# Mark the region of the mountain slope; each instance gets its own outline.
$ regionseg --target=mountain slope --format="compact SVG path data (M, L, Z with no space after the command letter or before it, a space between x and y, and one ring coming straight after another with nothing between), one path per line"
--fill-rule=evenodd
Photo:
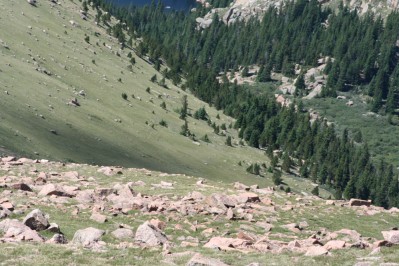
M183 122L175 110L180 109L182 96L187 94L167 81L168 90L150 81L152 75L157 75L159 81L162 77L151 65L141 59L133 53L136 63L130 71L128 55L131 49L120 50L117 40L107 35L105 29L95 25L92 11L89 11L88 21L81 19L79 11L82 4L69 1L59 1L59 4L53 4L49 1L39 1L35 7L24 1L3 1L0 5L1 16L0 77L1 94L0 101L1 110L0 141L2 149L33 157L41 157L98 164L115 164L127 166L142 167L171 172L187 173L213 178L235 179L237 175L248 176L244 167L236 166L239 161L253 162L267 160L259 150L238 146L232 148L224 144L226 137L216 135L206 122L188 118L189 128L199 139L207 133L212 143L195 142L179 134ZM210 118L219 125L233 123L232 119L220 114L220 120L216 118L217 112L206 104L188 94L189 108L192 114L199 108L205 106ZM69 104L74 97L79 102L78 107ZM164 119L168 124L167 128L157 124ZM233 144L236 133L228 129L227 134L233 136ZM161 102L166 102L166 110L160 107ZM127 93L127 101L121 97L122 93ZM89 44L84 40L89 35Z

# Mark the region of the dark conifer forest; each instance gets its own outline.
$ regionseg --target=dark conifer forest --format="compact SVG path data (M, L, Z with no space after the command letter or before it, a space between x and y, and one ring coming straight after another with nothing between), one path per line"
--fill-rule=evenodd
M251 146L265 150L265 154L276 161L274 150L282 150L280 162L284 171L288 172L296 166L301 176L332 189L336 198L353 198L370 199L377 205L385 207L399 206L399 187L397 173L393 166L383 161L372 161L367 144L358 144L351 139L348 131L338 134L333 126L322 120L311 121L310 117L299 101L288 107L282 107L267 95L256 94L244 87L228 82L226 76L221 83L217 79L220 74L232 70L238 71L240 67L255 64L260 66L258 81L269 81L271 71L294 77L294 64L310 67L317 66L317 59L330 57L324 72L328 77L323 93L324 97L335 96L337 92L354 91L372 96L371 110L377 112L382 110L389 114L396 114L399 104L399 68L398 64L399 14L393 11L385 20L370 13L360 16L342 5L336 11L323 7L315 0L300 0L289 3L282 9L270 8L262 18L254 17L249 20L226 25L216 14L210 28L202 29L198 27L195 18L206 13L204 7L198 7L196 12L187 14L182 12L165 12L161 3L143 7L118 8L110 5L101 0L93 0L94 5L108 11L122 22L109 30L125 46L130 46L133 39L142 38L136 49L138 55L148 58L158 70L161 64L168 65L168 70L162 72L164 76L213 106L236 119L235 127L239 132L239 136ZM98 19L106 24L108 18L99 11ZM221 6L226 6L230 1L214 1Z

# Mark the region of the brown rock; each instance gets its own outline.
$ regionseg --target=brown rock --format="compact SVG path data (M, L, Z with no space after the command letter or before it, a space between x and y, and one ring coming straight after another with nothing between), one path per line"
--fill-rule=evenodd
M313 246L309 248L308 247L307 253L306 251L305 256L317 256L326 255L328 254L328 250L325 248L321 246Z
M90 218L90 219L99 223L103 223L107 222L107 218L106 216L101 214L97 212L93 212Z
M204 247L211 248L218 248L222 250L229 250L233 248L242 248L248 245L248 241L246 240L235 238L214 237L213 237L204 245Z
M12 156L7 156L9 157L5 157L1 158L1 161L4 162L9 162L16 161L16 158Z
M249 191L250 189L250 187L239 182L235 182L234 184L234 188L238 190L242 190Z
M255 242L255 239L249 235L241 231L237 234L237 238L249 241L250 242Z
M123 174L122 172L122 168L103 167L97 170L97 172L103 173L105 175L109 176L113 176L117 174Z
M10 202L6 201L8 202L4 202L0 204L0 206L4 209L12 211L14 210L14 205Z
M232 208L230 208L227 210L226 219L229 220L234 220L235 216L235 215Z
M228 265L219 260L205 257L198 253L194 255L186 265L187 266L228 266Z
M92 190L84 190L80 191L77 191L75 198L79 203L93 203L94 201L94 191Z
M343 249L345 247L346 243L345 241L337 240L332 240L328 242L323 246L328 250L330 250Z
M27 184L23 183L17 183L12 185L11 184L11 188L18 190L27 191L32 191L32 190Z
M232 208L234 208L237 203L235 199L231 196L226 195L222 194L212 194L212 195L208 197L204 200L206 204L213 207Z
M236 197L237 201L240 203L259 202L260 202L260 199L258 195L254 193L248 192L244 193L242 193L237 196Z
M354 241L359 241L361 236L356 230L345 229L341 229L341 230L334 232L338 234L343 234L347 235Z
M151 221L150 219L150 224L151 224L157 228L161 230L164 230L166 227L166 223L157 219L152 219Z
M53 184L46 184L48 185L44 185L40 192L37 194L40 196L48 196L53 195L63 197L72 197L72 195L68 194L61 186Z
M69 172L65 172L63 173L63 177L66 179L75 180L80 178L78 177L80 177L78 172L76 171L71 171Z

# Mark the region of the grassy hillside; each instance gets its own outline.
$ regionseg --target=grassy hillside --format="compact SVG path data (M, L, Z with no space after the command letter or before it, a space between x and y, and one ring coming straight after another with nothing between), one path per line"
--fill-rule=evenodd
M188 118L190 131L199 139L207 133L211 143L200 141L195 142L179 134L183 121L176 110L180 109L183 95L187 95L191 114L204 105L212 121L219 125L234 123L233 119L224 115L175 86L167 80L168 89L149 81L155 73L160 81L162 75L130 49L121 50L116 40L107 34L105 28L94 24L94 11L90 10L87 22L80 17L81 2L66 0L54 5L49 1L41 1L34 7L23 1L5 0L0 3L1 42L0 51L0 152L4 154L16 154L37 158L47 158L61 161L80 162L93 164L141 167L168 172L182 173L230 182L237 180L247 183L272 184L270 174L265 173L265 179L247 173L245 169L252 163L268 163L265 155L260 150L238 145L237 131L227 128L227 135L233 136L233 148L225 145L226 136L215 135L207 122ZM294 189L311 191L312 185L306 181L286 178L286 182ZM130 69L129 51L137 63ZM80 104L79 108L68 104L74 97ZM159 126L161 120L167 121L168 127ZM122 93L127 93L127 101L122 98ZM166 102L166 110L159 106ZM89 44L84 40L89 36Z

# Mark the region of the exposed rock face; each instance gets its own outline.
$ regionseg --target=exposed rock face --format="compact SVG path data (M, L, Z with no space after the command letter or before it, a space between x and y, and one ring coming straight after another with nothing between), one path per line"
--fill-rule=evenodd
M47 229L50 225L48 221L47 217L41 210L37 209L35 209L27 215L23 221L23 225L24 224L33 230L40 231Z
M149 246L157 246L167 244L168 240L164 233L157 228L149 222L148 221L143 224L139 226L136 232L135 237L136 240L145 244Z
M87 228L76 231L72 240L72 243L76 244L80 244L84 246L89 246L96 242L98 242L105 233L103 230L101 230L91 227Z
M262 18L263 14L270 8L276 8L278 9L286 5L286 1L280 0L234 0L230 6L225 8L213 8L202 18L198 18L196 20L200 27L204 28L209 27L216 12L223 22L229 25L238 21L247 21L252 17L257 17ZM360 15L370 11L379 14L390 13L385 11L395 10L399 8L399 1L384 1L374 4L369 1L362 0L360 1L350 1L344 2L344 5L349 7L352 10L356 10ZM328 6L332 5L334 9L336 5L336 1L328 0L318 0L323 5ZM202 23L205 21L210 21L209 25Z

